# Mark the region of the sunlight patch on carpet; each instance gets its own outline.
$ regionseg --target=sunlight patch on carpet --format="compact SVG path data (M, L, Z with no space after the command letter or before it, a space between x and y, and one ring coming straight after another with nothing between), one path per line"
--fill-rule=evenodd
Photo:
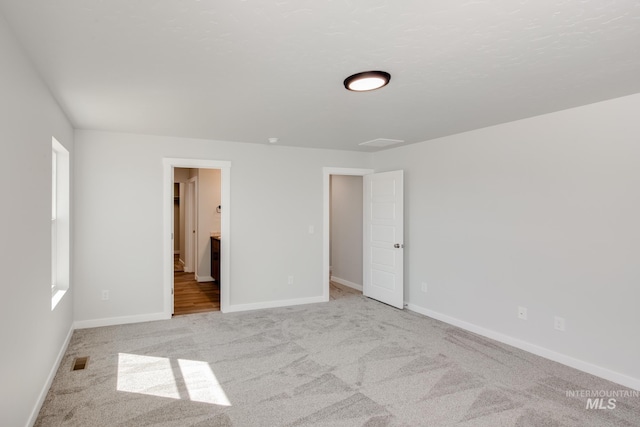
M117 391L136 393L160 397L195 401L223 406L231 406L229 399L217 379L209 363L202 361L157 357L124 353L118 353Z

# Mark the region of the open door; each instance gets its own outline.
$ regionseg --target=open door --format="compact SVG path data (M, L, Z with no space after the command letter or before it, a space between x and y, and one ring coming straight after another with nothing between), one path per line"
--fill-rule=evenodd
M403 209L403 170L389 172L364 175L363 209L364 215L363 270L363 291L364 295L400 309L404 307L403 284L403 256L404 252Z

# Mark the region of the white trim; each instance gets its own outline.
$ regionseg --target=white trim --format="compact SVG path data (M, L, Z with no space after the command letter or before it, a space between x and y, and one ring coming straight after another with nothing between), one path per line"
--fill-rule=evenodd
M254 303L232 305L228 307L226 312L237 312L255 310L262 309L283 307L307 304L326 302L323 296L318 297L314 297L295 299Z
M212 276L198 276L196 273L195 278L197 282L213 282L215 281Z
M330 175L337 175L362 176L374 173L374 169L352 168L323 167L323 237L323 262L322 266L323 278L323 290L322 301L329 301L330 271L330 182Z
M57 305L62 299L68 290L64 289L53 288L52 306L52 310L54 310Z
M125 316L109 318L95 319L76 321L74 325L75 329L83 329L107 326L119 325L137 323L170 319L172 315L161 312L159 313L153 313L149 314Z
M51 232L51 274L50 283L52 290L51 310L53 311L65 293L60 291L69 290L71 273L70 262L71 204L70 200L71 196L71 160L69 151L54 137L52 137L52 167Z
M412 311L494 340L520 349L539 356L622 385L640 391L640 379L631 377L593 364L519 339L448 316L410 303L406 307Z
M32 427L35 423L57 372L68 347L75 328L73 324L72 324L63 343L46 381L38 397L36 404L33 409L27 423L27 427Z
M335 276L331 276L331 281L335 282L342 285L349 287L356 290L363 291L363 285L359 284L345 280Z
M223 208L221 214L221 262L221 275L220 304L221 312L227 312L230 305L230 289L231 285L230 262L230 251L231 233L230 220L232 211L230 194L231 188L231 161L224 161L197 159L163 158L163 169L164 216L162 233L164 241L163 257L164 263L164 281L164 315L168 318L172 316L171 309L173 298L172 292L173 282L173 243L171 238L173 206L173 168L179 167L188 168L221 169L221 204Z
M185 234L185 272L194 273L198 271L198 236L199 232L198 225L198 201L199 197L198 192L198 176L193 176L187 182L185 196L185 229L183 230Z

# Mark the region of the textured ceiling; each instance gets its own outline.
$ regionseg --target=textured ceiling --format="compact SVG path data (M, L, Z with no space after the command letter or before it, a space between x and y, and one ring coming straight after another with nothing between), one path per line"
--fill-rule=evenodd
M380 138L400 139L412 143L634 93L640 92L640 0L493 0L489 1L317 0L242 1L231 0L0 0L0 10L76 128L180 136L267 144L268 137L278 137L281 145L373 151L377 148L357 146L362 142ZM377 68L392 73L391 83L381 90L365 93L347 92L341 83L349 74Z

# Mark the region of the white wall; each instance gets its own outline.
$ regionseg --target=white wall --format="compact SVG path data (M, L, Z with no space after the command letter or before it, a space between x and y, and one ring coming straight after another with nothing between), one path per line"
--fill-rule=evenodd
M417 307L473 324L630 377L640 386L640 341L638 337L640 289L640 142L640 98L639 94L377 153L373 156L376 170L405 169L405 285L406 299ZM566 318L566 332L562 333L553 329L555 315ZM517 306L528 307L529 321L518 320ZM428 284L428 293L421 292L421 281Z
M216 233L220 233L221 229L221 214L216 211L216 207L221 204L221 174L219 169L196 169L198 180L198 228L197 281L211 281L211 248L210 237L212 232Z
M331 259L332 275L339 280L362 286L363 268L362 264L363 256L362 248L363 242L363 180L361 176L331 175L331 212L330 223Z
M0 15L0 92L2 99L0 103L0 180L3 184L2 197L0 259L2 266L2 308L0 312L0 341L2 345L0 369L0 426L23 426L33 421L32 412L38 410L51 373L55 369L59 353L64 347L72 325L72 302L75 283L71 282L69 290L52 312L51 307L51 142L52 135L67 148L73 159L73 134L71 126L9 31L4 19Z
M340 151L301 149L277 146L86 131L76 131L77 202L75 274L78 285L75 301L76 320L86 320L161 313L163 309L162 256L163 238L163 157L208 159L231 161L231 278L230 305L319 297L323 294L322 279L322 251L323 167L369 167L370 154ZM101 289L110 289L110 301L100 301ZM287 285L288 275L294 275L294 285ZM308 234L309 225L315 225L315 234Z

